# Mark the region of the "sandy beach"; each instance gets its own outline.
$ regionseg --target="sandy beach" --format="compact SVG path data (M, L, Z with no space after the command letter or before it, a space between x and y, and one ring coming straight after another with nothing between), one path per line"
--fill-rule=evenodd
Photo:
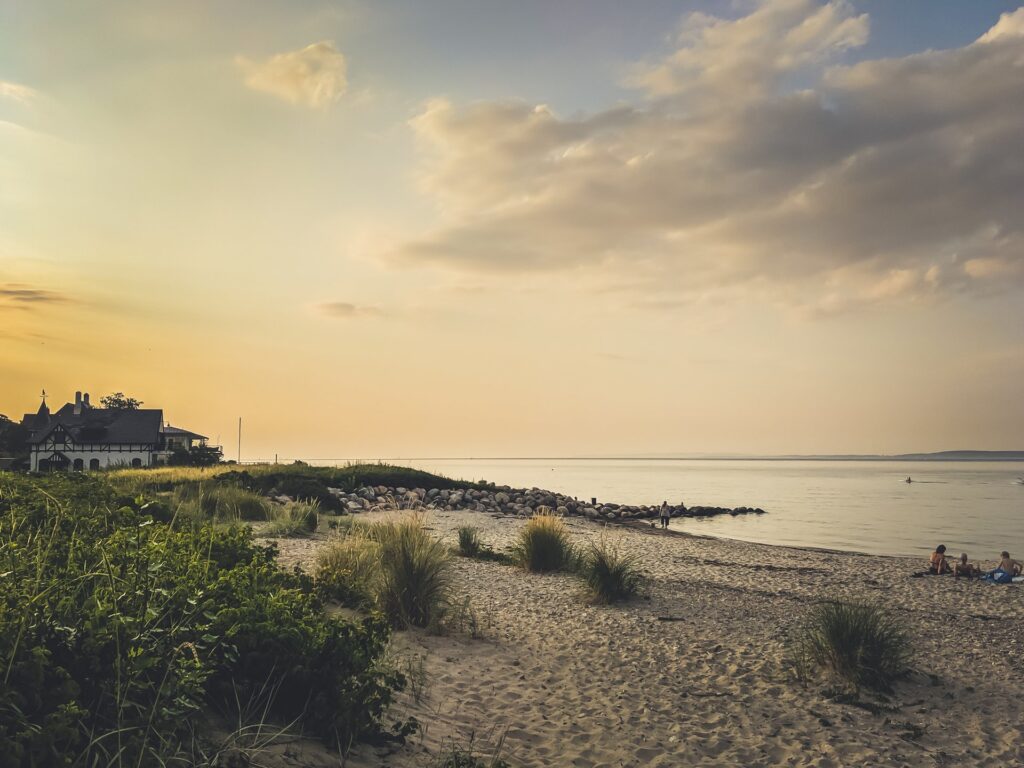
M948 765L1003 766L1024 764L1024 705L1018 696L1024 681L1024 589L936 577L910 578L923 564L917 560L769 546L687 535L685 520L675 520L668 535L643 523L607 526L573 518L566 521L577 545L603 535L641 558L645 579L641 597L619 606L592 605L586 600L579 581L568 574L536 575L502 564L455 558L455 593L468 599L479 622L479 637L403 632L395 634L394 654L420 681L403 695L393 714L418 718L424 731L401 750L358 747L347 765L425 766L445 743L474 744L485 755L501 739L501 756L513 766L776 766ZM892 609L915 636L917 674L899 685L884 710L873 711L834 700L823 681L802 686L787 666L786 636L813 603L831 599L878 601ZM454 544L459 525L476 525L484 542L500 549L511 543L524 519L466 511L433 511L425 518L433 533ZM327 538L278 540L282 565L310 567ZM290 765L338 764L314 745L292 744Z

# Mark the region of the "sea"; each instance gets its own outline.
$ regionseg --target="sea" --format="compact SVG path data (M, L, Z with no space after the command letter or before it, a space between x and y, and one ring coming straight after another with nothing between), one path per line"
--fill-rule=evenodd
M975 462L824 460L634 459L530 459L392 459L388 461L464 480L483 480L514 487L536 487L568 494L582 500L628 504L684 503L689 506L760 507L768 514L673 520L672 527L692 533L763 543L891 555L925 556L942 542L952 556L966 551L972 559L994 560L1004 548L1024 561L1024 462Z

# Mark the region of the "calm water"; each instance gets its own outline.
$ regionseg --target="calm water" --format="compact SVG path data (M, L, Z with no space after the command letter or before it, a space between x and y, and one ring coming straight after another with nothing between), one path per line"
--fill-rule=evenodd
M660 503L663 499L694 505L763 507L768 515L676 521L672 525L694 533L768 543L817 547L885 554L927 554L941 541L951 553L968 552L972 558L992 559L1004 548L1024 560L1024 485L1015 482L1024 475L1023 463L796 461L616 460L527 460L424 460L397 462L461 479L484 480L515 487L540 487L587 499L634 504ZM903 482L909 474L915 480L911 485Z

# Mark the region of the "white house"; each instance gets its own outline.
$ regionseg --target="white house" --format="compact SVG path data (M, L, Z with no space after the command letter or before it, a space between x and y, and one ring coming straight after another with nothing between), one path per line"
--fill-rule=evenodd
M190 449L195 442L205 444L206 437L189 431L164 425L162 409L110 409L92 407L87 393L76 392L75 403L68 403L52 414L44 401L36 414L26 414L22 422L29 431L30 467L31 471L72 471L95 470L112 466L147 467L165 463L175 449Z

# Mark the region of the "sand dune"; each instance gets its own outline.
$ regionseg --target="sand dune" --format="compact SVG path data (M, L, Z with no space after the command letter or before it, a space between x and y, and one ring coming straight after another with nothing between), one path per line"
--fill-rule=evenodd
M514 766L819 766L1024 765L1024 707L1018 695L1024 682L1024 589L941 578L909 578L922 565L916 560L792 549L664 533L647 528L603 527L579 520L568 521L577 542L604 535L641 556L647 578L643 597L621 606L588 605L577 580L567 575L535 575L494 563L457 559L457 592L469 596L481 625L482 639L408 632L396 635L396 652L416 669L421 663L426 683L419 697L404 694L395 714L417 716L426 728L408 747L389 753L361 746L349 765L419 766L451 739L464 745L472 739L484 752L503 736L503 756ZM917 636L919 674L898 687L890 712L874 713L829 699L820 683L803 688L787 670L785 636L811 604L829 598L884 601ZM436 534L454 542L458 525L477 525L484 541L499 548L511 543L522 520L467 512L433 512L428 519ZM280 541L284 563L309 563L321 541Z

